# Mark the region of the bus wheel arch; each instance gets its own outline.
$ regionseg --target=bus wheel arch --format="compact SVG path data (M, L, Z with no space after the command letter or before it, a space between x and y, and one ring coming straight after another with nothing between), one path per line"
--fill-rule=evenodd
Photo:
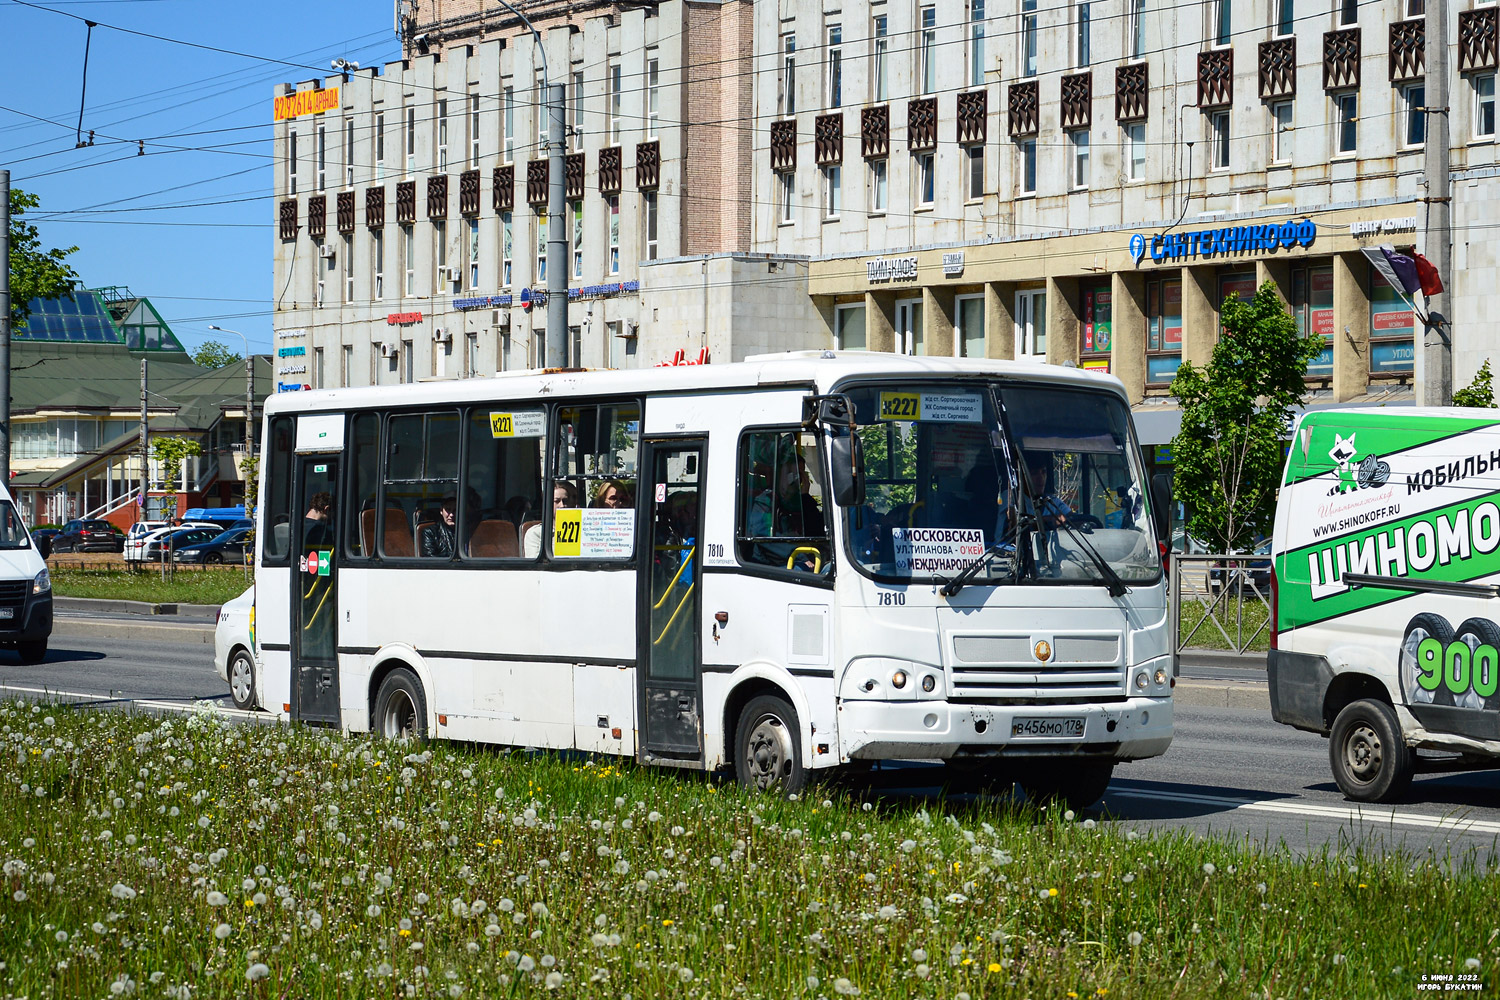
M725 700L722 722L722 760L734 765L737 759L741 719L751 703L761 698L777 698L789 707L797 723L794 735L800 768L805 771L811 767L809 711L804 699L797 696L793 687L761 674L757 674L746 678L734 687Z
M1331 732L1334 722L1340 713L1347 705L1360 700L1382 701L1392 706L1391 695L1384 683L1372 675L1356 671L1346 671L1338 674L1331 680L1324 696L1322 715L1325 734Z
M409 679L407 695L420 720L420 732L414 734L424 739L434 733L431 678L419 660L399 649L382 651L370 673L367 689L367 717L370 731L377 736L383 735L380 716L382 693L387 691L387 683L393 676L402 675Z

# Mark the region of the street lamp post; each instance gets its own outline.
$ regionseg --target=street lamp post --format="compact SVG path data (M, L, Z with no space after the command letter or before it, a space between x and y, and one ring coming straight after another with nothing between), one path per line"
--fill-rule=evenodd
M246 393L245 398L245 444L247 459L254 459L254 424L253 415L254 373L253 356L248 347L248 340L243 333L214 325L210 325L209 329L219 332L233 334L241 339L245 349Z

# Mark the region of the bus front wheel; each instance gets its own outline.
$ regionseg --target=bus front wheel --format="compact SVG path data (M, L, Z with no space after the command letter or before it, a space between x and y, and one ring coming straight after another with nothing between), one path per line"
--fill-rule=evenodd
M380 684L376 698L373 725L376 735L389 740L427 739L427 711L424 694L419 679L407 668L396 668L389 673Z
M1346 706L1339 712L1333 724L1330 741L1330 762L1337 784L1349 799L1364 802L1389 802L1400 798L1410 786L1414 772L1413 752L1403 741L1399 722L1393 709L1383 702L1371 699L1361 699Z
M800 793L807 783L807 771L801 759L798 748L800 725L794 708L782 698L774 695L761 695L751 700L740 716L736 731L735 771L738 782L744 788L759 791L778 791L782 794Z

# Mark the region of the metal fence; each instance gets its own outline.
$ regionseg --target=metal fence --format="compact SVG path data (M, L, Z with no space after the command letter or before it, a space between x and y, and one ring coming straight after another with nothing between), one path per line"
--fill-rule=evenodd
M1271 626L1271 557L1263 554L1174 554L1170 559L1169 596L1175 653L1192 648L1224 649L1236 653L1245 653L1261 637L1268 637ZM1190 620L1183 622L1185 608Z

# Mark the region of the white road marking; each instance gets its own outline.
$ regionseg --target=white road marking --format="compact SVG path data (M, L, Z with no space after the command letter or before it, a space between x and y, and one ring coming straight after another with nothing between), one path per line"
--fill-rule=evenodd
M1500 835L1500 821L1480 820L1448 815L1438 816L1402 812L1392 807L1373 805L1348 807L1319 805L1303 802L1270 801L1182 792L1153 791L1112 788L1107 794L1112 797L1125 797L1153 801L1170 801L1217 807L1225 812L1244 811L1306 816L1343 822L1417 827L1435 830L1449 830L1460 833Z

